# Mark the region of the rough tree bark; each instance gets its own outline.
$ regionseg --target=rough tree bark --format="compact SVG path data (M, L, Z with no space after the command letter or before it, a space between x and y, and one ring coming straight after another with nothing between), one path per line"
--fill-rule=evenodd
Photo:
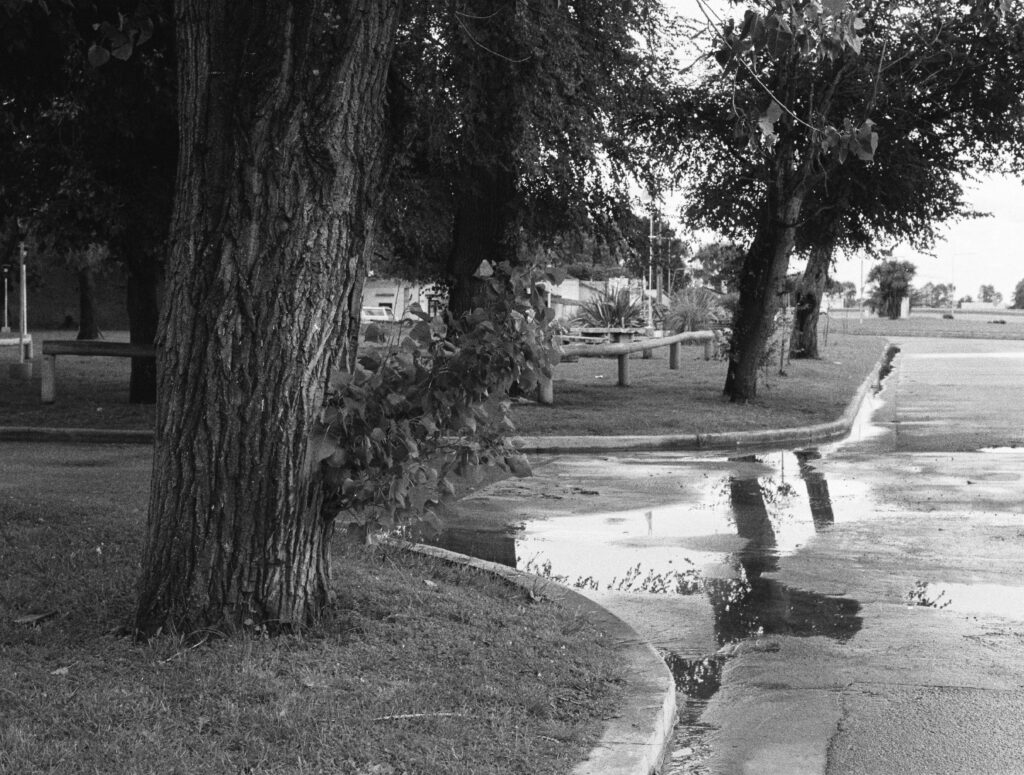
M263 0L246 4L223 0L177 0L176 7L180 151L166 288L159 335L157 422L152 487L135 622L140 637L171 628L184 633L203 627L258 625L287 629L314 620L328 598L331 521L322 518L319 470L310 441L328 377L352 323L347 308L379 197L383 164L385 83L397 22L399 0Z
M815 359L819 358L817 329L821 302L828 280L828 271L831 263L836 241L832 240L825 244L813 246L809 254L807 264L796 289L796 305L789 354L792 359Z
M790 358L819 359L818 342L818 319L822 300L828 281L829 270L842 227L842 217L849 205L845 196L840 196L828 212L828 216L816 237L815 242L809 254L807 264L796 289L797 301L789 352Z
M806 169L793 170L793 149L780 148L773 161L772 175L768 188L765 206L752 244L744 257L740 275L739 298L733 322L732 342L724 392L733 403L745 403L757 397L757 372L771 333L780 298L785 291L785 278L800 212L809 183Z
M127 277L126 294L126 306L128 315L130 342L134 344L154 345L158 328L162 278L162 269L159 262L152 256L146 255L141 245L126 251L125 264ZM156 364L152 359L132 358L129 388L129 403L152 404L156 402L157 389Z

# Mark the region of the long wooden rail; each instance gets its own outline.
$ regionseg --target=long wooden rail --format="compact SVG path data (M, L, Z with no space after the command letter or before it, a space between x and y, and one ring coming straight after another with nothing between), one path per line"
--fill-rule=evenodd
M120 342L64 340L43 340L42 345L41 398L42 403L54 403L56 394L56 356L61 355L119 357L154 359L156 355L155 346Z
M669 370L678 370L680 363L680 349L682 344L703 344L705 361L712 357L715 344L719 336L713 331L683 332L682 333L660 338L651 338L630 342L598 344L572 344L563 346L562 355L585 357L616 357L618 366L618 386L625 387L630 386L629 355L635 352L648 352L658 347L669 347ZM549 405L553 404L554 399L553 378L542 378L539 387L539 403Z

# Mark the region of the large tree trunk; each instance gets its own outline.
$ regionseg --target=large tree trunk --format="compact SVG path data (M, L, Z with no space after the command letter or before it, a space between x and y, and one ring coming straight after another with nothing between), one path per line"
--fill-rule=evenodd
M831 241L811 249L805 270L797 285L795 310L792 335L790 341L790 358L819 359L818 342L818 321L822 299L828 280L828 271L831 264L835 242Z
M80 321L77 340L95 340L101 337L97 315L95 271L89 266L78 268L77 275L79 294L79 315Z
M732 402L744 403L757 397L757 372L765 352L781 297L785 292L785 279L790 252L794 243L796 225L803 201L803 188L787 195L780 195L777 191L786 187L781 186L768 194L768 204L751 247L744 257L740 280L739 298L733 324L732 342L724 392Z
M399 0L352 0L348 3L274 1L178 0L176 7L178 40L180 151L170 254L159 336L156 444L146 540L135 622L139 633L248 625L289 628L313 621L328 599L331 522L321 515L322 490L312 437L330 371L350 330L349 302L379 197L383 168L385 82L397 23Z

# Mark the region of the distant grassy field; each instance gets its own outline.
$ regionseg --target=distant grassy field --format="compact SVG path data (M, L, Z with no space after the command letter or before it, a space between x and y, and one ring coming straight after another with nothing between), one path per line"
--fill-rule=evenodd
M999 310L982 314L977 313L961 314L954 311L952 320L943 318L937 314L913 315L907 319L891 320L880 318L870 318L860 319L854 315L848 317L836 316L829 323L832 330L842 333L897 337L902 336L918 336L948 338L1009 339L1024 339L1024 313L1014 310Z
M722 400L726 363L721 360L704 361L701 347L682 348L682 370L672 372L667 369L667 348L656 349L653 360L631 359L632 388L618 389L615 359L585 359L556 368L555 406L516 405L513 417L519 433L526 435L561 434L590 434L697 433L798 426L837 419L856 389L882 353L886 340L909 336L926 336L991 339L1024 338L1024 315L1002 310L990 316L912 317L908 320L823 318L819 336L822 346L822 360L784 362L781 376L777 354L763 375L756 402L740 408ZM129 360L120 358L79 358L60 356L57 362L57 401L50 406L39 403L39 357L31 382L12 380L6 364L17 361L17 349L0 347L0 426L151 429L155 420L153 406L128 405ZM43 338L73 338L73 332L41 332L33 333L38 353ZM107 335L113 341L128 340L125 331ZM1003 318L1006 324L987 322Z

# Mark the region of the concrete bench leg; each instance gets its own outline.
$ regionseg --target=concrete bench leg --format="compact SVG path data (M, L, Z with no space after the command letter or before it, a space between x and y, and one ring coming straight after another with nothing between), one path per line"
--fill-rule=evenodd
M56 356L52 355L43 355L41 363L41 399L42 403L53 403L55 400L55 366Z
M713 353L713 348L714 344L710 341L706 341L704 344L704 360L711 360Z
M618 385L624 387L630 386L629 363L629 354L623 354L618 356L617 355L618 365Z
M680 353L681 345L679 342L675 342L669 345L669 370L678 370L680 366Z
M553 405L553 378L541 375L538 383L539 391L538 402L543 405Z

